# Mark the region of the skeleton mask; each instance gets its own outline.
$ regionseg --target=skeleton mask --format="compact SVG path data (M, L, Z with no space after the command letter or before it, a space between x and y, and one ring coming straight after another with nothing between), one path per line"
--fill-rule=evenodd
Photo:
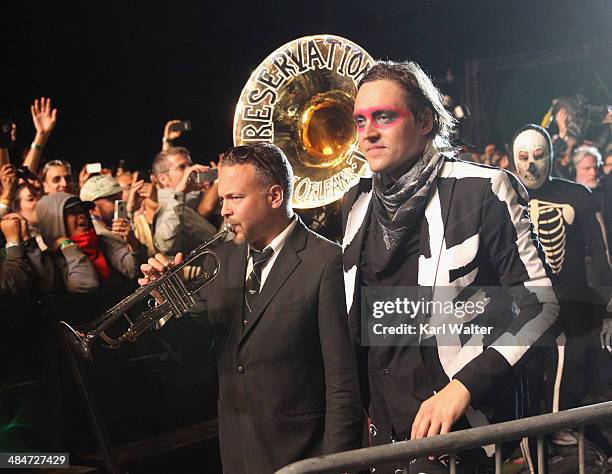
M527 129L520 133L516 138L513 144L513 155L515 167L519 178L528 189L538 189L549 179L551 168L551 157L548 143L545 137L539 131L532 129Z

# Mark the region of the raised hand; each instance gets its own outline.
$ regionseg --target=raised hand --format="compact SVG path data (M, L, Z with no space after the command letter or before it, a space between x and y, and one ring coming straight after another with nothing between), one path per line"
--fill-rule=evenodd
M184 173L175 190L178 192L184 192L186 193L193 190L200 190L204 187L204 183L196 183L194 179L190 179L192 174L199 172L204 173L210 170L210 167L203 165L198 164L194 164L184 170Z
M556 114L555 119L558 128L559 136L564 140L567 136L567 122L569 115L566 109L561 107Z
M57 108L52 109L50 98L41 97L40 99L36 99L31 107L32 119L37 132L37 134L47 137L53 130L57 122Z
M168 150L172 145L172 141L180 137L183 131L177 130L171 130L172 125L181 122L175 119L169 121L165 124L163 136L162 141L162 150Z
M137 252L140 246L140 243L136 237L134 233L131 221L129 219L119 218L112 221L112 226L111 231L121 237L123 241L127 243L128 247L131 252Z
M17 213L9 213L4 216L3 219L13 219L19 221L20 227L20 231L21 239L24 241L28 240L29 236L28 231L28 222L26 218L21 215Z
M0 229L4 235L6 242L22 242L21 233L21 223L19 219L10 217L9 218L5 218L0 221Z
M154 184L145 182L139 191L139 194L142 199L148 199L154 202L157 202L157 189Z
M89 172L87 170L87 164L85 164L81 169L78 176L79 184L79 188L82 188L85 183L89 178L91 176Z
M133 214L140 206L140 202L141 196L140 191L145 183L144 184L144 180L138 180L138 173L137 171L132 174L132 181L128 195L127 204L127 209L129 213Z
M3 199L11 201L13 198L14 192L17 185L17 177L15 168L12 164L8 163L0 166L0 184L1 188L0 195L0 199Z

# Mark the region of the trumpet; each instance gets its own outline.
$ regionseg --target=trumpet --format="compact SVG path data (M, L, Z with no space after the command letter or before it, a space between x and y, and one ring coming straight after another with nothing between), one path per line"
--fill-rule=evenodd
M90 329L86 332L78 331L65 321L59 321L69 342L86 361L93 362L92 350L95 343L100 340L104 346L110 349L117 349L125 342L134 342L142 334L162 319L166 320L172 317L179 318L193 309L196 303L196 295L200 290L213 281L220 269L219 259L209 247L215 243L224 240L227 235L233 231L233 225L225 223L221 230L209 239L198 246L187 255L182 263L172 266L164 273L155 280L141 287L98 317L88 325ZM189 282L183 282L182 273L184 268L206 255L210 256L213 260L214 266L211 273L204 271ZM129 328L117 337L111 337L106 331L123 316L128 322ZM143 312L133 322L126 312L147 298L148 309ZM150 298L150 292L158 292L164 300L161 304L154 298Z

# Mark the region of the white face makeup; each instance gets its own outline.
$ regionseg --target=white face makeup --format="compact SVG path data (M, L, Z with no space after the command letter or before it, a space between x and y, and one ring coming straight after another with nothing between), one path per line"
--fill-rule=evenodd
M520 133L516 138L513 144L513 155L515 167L519 178L528 189L538 189L549 179L551 168L551 161L550 152L546 138L539 132L531 128Z

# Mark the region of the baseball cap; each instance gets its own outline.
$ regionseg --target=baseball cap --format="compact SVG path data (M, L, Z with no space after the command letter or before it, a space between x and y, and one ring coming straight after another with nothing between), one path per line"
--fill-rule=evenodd
M93 209L96 205L92 202L88 201L82 201L79 197L75 196L70 196L66 201L64 205L64 212L69 209L80 205L84 207L85 209L89 210Z
M114 177L107 175L96 175L87 180L81 189L80 194L80 198L84 201L94 201L97 199L105 197L113 196L122 192L122 188Z

